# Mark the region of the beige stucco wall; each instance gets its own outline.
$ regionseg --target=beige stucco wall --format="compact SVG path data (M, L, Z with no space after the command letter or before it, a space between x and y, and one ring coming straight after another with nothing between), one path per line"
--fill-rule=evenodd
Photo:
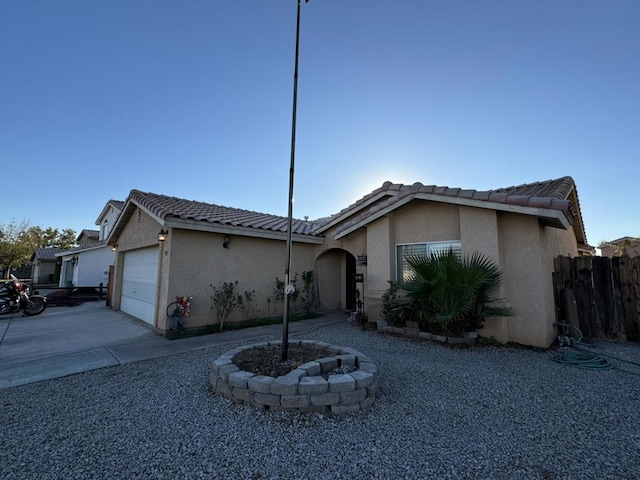
M325 232L325 247L344 249L356 257L364 252L367 256L367 265L356 265L356 272L364 274L364 283L356 285L361 292L366 317L368 321L377 321L381 315L380 299L389 286L388 281L395 278L396 265L395 244L428 241L437 241L458 240L460 235L459 218L459 210L457 206L430 202L413 202L369 223L366 227L338 240L333 237L339 225ZM344 284L341 289L344 293Z
M552 280L553 260L557 255L578 254L574 231L541 226L536 217L520 214L424 201L415 201L373 221L362 228L340 239L335 238L336 226L326 232L324 245L313 245L294 242L291 275L314 269L320 310L345 309L347 285L346 267L348 256L367 255L367 265L356 265L356 273L364 273L364 284L359 284L368 321L380 319L380 298L387 288L389 280L395 280L396 262L395 253L396 245L406 243L461 240L463 253L482 252L494 259L503 271L505 280L502 295L515 310L515 317L488 320L482 334L504 342L512 341L546 348L555 338L555 315ZM190 316L186 321L186 327L196 327L217 322L211 308L212 285L238 280L237 293L255 290L259 306L265 315L281 314L283 305L268 304L267 298L273 298L276 277L284 279L286 241L232 235L228 249L223 249L223 234L171 228L168 239L159 248L159 286L157 298L156 327L163 331L170 325L164 309L178 295L194 295ZM126 251L158 244L157 235L160 225L142 212L139 218L135 213L118 239L118 267ZM116 268L114 306L118 309L121 289L121 268ZM241 312L235 312L231 321L241 320Z
M228 249L223 248L223 234L175 229L170 229L171 249L166 255L170 258L163 266L162 276L168 286L165 298L161 299L163 306L174 300L176 296L194 296L191 306L191 315L185 322L187 328L217 323L215 312L211 298L214 286L219 287L222 282L238 282L235 291L242 296L245 291L254 291L262 316L281 314L283 305L275 303L273 291L276 285L276 277L284 281L286 249L286 241L231 235ZM297 286L300 290L303 285L301 277L302 272L314 269L314 245L293 242L292 250L291 279L298 272ZM169 325L165 314L161 311L159 327L164 330ZM237 309L231 316L230 321L242 321L242 313Z
M606 245L599 247L601 251L601 255L604 257L608 257L612 258L616 256L626 255L632 257L640 256L640 242L636 241L630 241L626 242L622 242L620 245Z
M503 212L497 214L497 245L499 245L499 265L504 274L503 297L514 310L513 317L488 319L481 334L488 337L492 336L501 342L513 342L546 348L555 340L556 334L552 275L554 256L568 253L577 254L577 246L573 230L565 230L542 226L536 217Z
M342 310L347 309L347 300L346 296L348 279L346 274L347 268L347 257L352 256L354 260L359 256L367 254L367 235L364 229L336 241L333 234L334 230L325 235L323 244L317 246L315 251L316 259L316 277L318 289L319 309L323 311ZM356 273L366 273L366 265L356 265ZM361 298L364 298L363 285L360 283Z
M322 253L320 258L316 261L316 278L318 286L318 298L319 304L323 310L335 310L345 308L345 300L344 296L345 288L345 251L338 249L332 249Z
M192 295L191 316L185 319L185 327L190 328L217 323L211 297L213 293L211 284L218 286L222 282L239 282L235 291L240 294L254 289L261 313L272 315L282 314L282 303L276 305L272 298L276 277L284 281L286 241L257 238L230 234L229 249L223 249L223 234L170 228L166 242L157 241L160 224L141 211L140 222L135 212L119 237L113 297L113 306L119 309L122 284L122 264L125 252L154 245L159 245L159 274L155 327L162 332L171 326L166 314L166 306L177 297ZM291 276L306 270L313 270L315 245L293 242ZM241 311L235 311L230 321L238 321L242 319ZM300 289L303 283L300 277L297 284ZM270 306L267 301L267 297L272 299Z
M454 205L423 201L421 202L413 202L395 211L394 217L395 221L395 243L398 244L428 241L447 241L460 239L460 208ZM393 267L395 270L395 258Z
M463 253L481 252L493 259L504 272L504 284L500 295L514 308L516 315L512 317L489 319L481 333L486 336L492 336L501 342L514 342L543 347L549 346L555 340L555 311L552 280L553 260L556 255L577 254L576 240L572 229L565 230L542 226L534 216L426 201L416 201L372 222L358 232L366 232L368 263L366 270L366 294L365 309L369 321L376 321L380 316L380 298L388 286L388 280L395 280L396 262L395 255L396 245L406 243L461 240ZM327 232L328 238L333 232Z

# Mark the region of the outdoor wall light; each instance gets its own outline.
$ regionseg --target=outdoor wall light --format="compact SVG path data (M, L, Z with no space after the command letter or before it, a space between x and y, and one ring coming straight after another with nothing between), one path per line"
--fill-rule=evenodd
M115 251L113 252L117 251L118 245L119 244L114 244L112 247L112 251Z
M77 256L73 256L71 260L71 264L75 267L78 263L78 258Z
M223 239L223 248L228 249L230 241L230 237L227 235L225 235Z
M164 242L166 239L169 232L164 230L165 229L161 229L158 234L158 239L160 242Z

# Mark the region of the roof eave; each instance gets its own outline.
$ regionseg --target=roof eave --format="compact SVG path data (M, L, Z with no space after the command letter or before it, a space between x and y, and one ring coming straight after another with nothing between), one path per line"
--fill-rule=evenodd
M365 218L335 235L334 238L338 240L365 226L375 220L389 214L394 210L412 201L417 199L464 206L535 216L542 220L544 224L552 227L566 229L570 228L571 224L564 211L555 209L547 209L539 207L532 207L479 200L457 197L447 197L439 194L417 193L418 194L407 195L402 199L392 204Z
M283 232L247 227L229 225L189 219L184 219L169 216L165 220L160 222L163 227L205 232L216 233L266 239L281 240L286 240L287 234ZM321 236L292 233L292 240L299 243L320 244L324 243L324 238Z
M315 230L315 232L320 234L343 221L347 218L354 215L373 204L386 197L395 195L398 192L382 191L368 199L362 203L337 215L336 217L332 219L327 223Z
M56 258L63 257L74 254L79 253L95 250L109 246L105 243L102 244L84 247L77 247L70 249L61 251L54 254Z
M95 225L101 225L101 223L104 218L107 214L108 213L108 209L110 206L116 209L117 210L121 210L118 206L114 204L112 200L109 200L105 205L102 210L100 214L97 218L95 222Z
M160 224L164 224L163 218L159 217L154 213L133 199L132 198L128 198L123 207L119 215L113 228L109 234L105 244L110 245L115 245L117 242L119 237L125 226L131 218L136 207L139 208Z

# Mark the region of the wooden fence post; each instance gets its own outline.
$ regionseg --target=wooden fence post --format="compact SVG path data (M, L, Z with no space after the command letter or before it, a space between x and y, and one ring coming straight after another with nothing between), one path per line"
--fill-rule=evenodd
M580 328L585 338L605 338L621 341L640 341L640 257L609 257L555 257L554 262L553 282L557 316L557 320L573 324Z

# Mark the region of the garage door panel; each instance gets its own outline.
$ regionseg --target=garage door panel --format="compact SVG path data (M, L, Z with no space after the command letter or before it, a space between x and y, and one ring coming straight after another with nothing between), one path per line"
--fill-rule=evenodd
M123 296L129 297L133 299L153 304L154 302L148 301L153 298L155 300L156 284L144 283L139 281L123 280Z
M150 324L154 324L158 268L158 247L152 247L131 251L125 253L124 259L121 304L121 310Z
M150 283L150 280L154 278L157 273L157 263L153 265L139 265L131 266L127 269L125 269L124 275L129 280L137 282L146 283Z
M126 313L147 323L153 325L154 321L154 315L155 309L154 305L146 302L142 302L128 297L123 296L121 302L121 310Z

